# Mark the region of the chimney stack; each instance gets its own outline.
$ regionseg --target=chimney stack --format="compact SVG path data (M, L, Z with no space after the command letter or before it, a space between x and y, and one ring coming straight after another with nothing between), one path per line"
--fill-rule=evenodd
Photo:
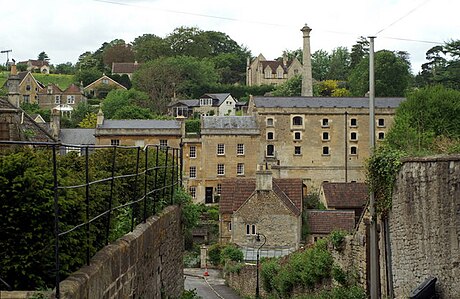
M100 108L97 114L97 118L96 127L102 126L104 121L104 115L101 108Z
M264 165L258 165L258 169L256 172L256 191L269 191L273 189L272 180L272 173L269 169L264 169Z
M17 73L17 68L15 62L11 67L10 75L9 75L7 83L8 89L8 101L17 108L20 107L20 100L19 87L20 79Z
M56 109L52 109L51 112L51 125L50 123L51 128L51 132L53 137L57 140L59 139L60 131L60 111Z
M306 24L301 30L303 33L303 68L302 85L301 96L313 96L312 71L311 59L310 40L310 33L312 29Z

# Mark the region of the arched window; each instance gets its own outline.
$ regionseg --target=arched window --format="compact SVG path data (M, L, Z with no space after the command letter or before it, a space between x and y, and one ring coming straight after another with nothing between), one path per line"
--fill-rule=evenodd
M302 117L299 116L295 116L292 121L292 124L295 126L301 126L303 124L303 120Z

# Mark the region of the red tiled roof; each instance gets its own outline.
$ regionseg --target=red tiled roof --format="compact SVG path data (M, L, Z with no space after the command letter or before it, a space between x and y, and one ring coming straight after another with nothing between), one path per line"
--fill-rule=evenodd
M80 94L81 92L80 88L75 84L71 84L68 88L64 90L64 94Z
M322 187L327 204L328 208L343 209L349 208L347 209L359 208L363 207L366 203L368 198L368 189L366 183L323 183Z
M41 88L39 93L42 94L47 94L49 89L51 88L53 94L58 94L62 93L62 90L55 84L51 83Z
M352 211L326 210L311 210L307 212L307 221L309 230L311 234L328 234L335 230L341 229L350 232L354 231L355 219L355 213Z
M234 179L227 179L222 181L222 187L220 203L220 213L225 214L230 214L239 209L244 202L255 192L256 186L256 182L255 178L238 178ZM273 190L278 196L294 214L299 215L302 209L301 205L302 203L302 179L273 179Z
M133 62L135 63L113 63L112 68L112 73L125 74L131 74L135 72L141 65L142 64L137 63Z

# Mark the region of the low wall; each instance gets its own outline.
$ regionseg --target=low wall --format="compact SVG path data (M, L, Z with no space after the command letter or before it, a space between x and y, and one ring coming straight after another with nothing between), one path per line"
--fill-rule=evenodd
M440 298L460 298L460 164L460 156L448 156L406 160L398 176L393 198L393 205L390 217L390 239L391 243L394 292L396 298L407 298L411 291L423 282L429 276L437 277L436 287Z
M226 283L232 288L238 291L241 297L245 298L246 297L254 297L256 288L256 265L246 265L238 272L229 272L225 273ZM266 293L263 287L263 284L259 270L259 291L261 296L265 296Z
M181 211L177 205L166 208L160 215L149 218L145 224L138 225L133 232L127 234L114 243L107 246L100 251L92 258L89 266L85 266L60 283L61 293L61 298L72 299L131 298L154 298L179 297L183 290L183 236L180 218Z

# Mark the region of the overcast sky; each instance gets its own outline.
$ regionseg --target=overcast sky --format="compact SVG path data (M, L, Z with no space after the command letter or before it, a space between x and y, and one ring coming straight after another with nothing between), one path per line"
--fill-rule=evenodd
M438 43L460 39L460 1L456 0L286 0L279 1L265 0L112 0L14 0L3 3L0 34L0 50L13 50L9 57L21 61L36 58L41 51L46 51L52 64L77 61L80 54L86 51L95 51L105 42L120 39L131 42L140 35L149 33L164 37L180 26L195 26L201 29L224 32L239 44L247 47L255 57L261 52L268 60L281 56L283 50L294 50L302 47L302 35L300 30L306 22L313 30L311 34L311 52L321 49L331 52L336 47L343 46L350 49L360 36L376 35L375 50L383 49L407 51L410 55L413 71L418 73L421 64L425 62L425 52ZM1 54L0 63L6 63L6 54Z

